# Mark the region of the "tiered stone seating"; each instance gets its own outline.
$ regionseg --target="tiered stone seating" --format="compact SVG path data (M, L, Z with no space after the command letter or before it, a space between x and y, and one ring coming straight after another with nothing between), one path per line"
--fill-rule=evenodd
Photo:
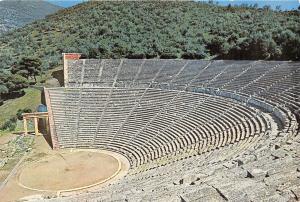
M175 91L163 92L152 88L175 89L188 91L188 88L200 86L210 88L230 90L243 95L253 95L253 89L261 89L253 96L263 95L271 100L268 91L277 90L278 83L272 83L272 78L278 80L285 70L297 72L297 64L286 64L286 62L242 61L215 61L169 60L79 60L70 63L68 69L68 86L83 87L78 90L81 94L75 98L76 102L67 100L77 107L75 112L70 112L70 116L80 112L75 120L68 124L76 124L76 128L70 125L71 131L78 130L76 135L71 141L81 140L75 144L79 147L97 146L101 148L121 140L119 135L136 149L143 141L148 143L153 140L154 148L160 148L160 145L177 138L175 134L194 130L197 124L210 121L213 117L219 117L221 113L227 118L212 125L206 126L206 132L201 134L215 134L227 130L235 124L239 118L251 120L251 117L260 117L252 114L250 116L245 113L247 107L241 110L237 107L235 112L226 111L225 106L230 108L232 104L213 102L212 98L199 97L191 96L188 101L181 101L182 97L187 96L188 92ZM106 89L107 100L96 100L102 103L96 106L99 111L95 111L97 115L89 115L91 111L82 107L83 103L88 103L88 100L96 99L99 94L94 94L95 98L85 93L88 86L118 87L120 89ZM262 119L255 124L234 128L238 136L224 138L233 141L249 137L248 133L241 133L246 127L259 132L266 129L266 122ZM179 142L175 142L159 151L163 154L182 148L199 141L199 137L190 137L182 138ZM132 91L133 96L129 93L123 100L124 93L121 88L130 88L141 87L136 92ZM285 104L290 99L279 96L275 96L277 100L272 100L276 103L279 99ZM193 101L202 99L203 104L197 105L197 110ZM294 109L298 107L298 103L292 103L288 105ZM296 86L287 86L292 91ZM192 103L187 106L182 105L186 103ZM225 141L216 145L224 145ZM163 130L164 136L159 137ZM176 121L180 120L180 126ZM93 138L89 139L92 133ZM288 89L283 92L288 93ZM218 97L218 101L223 100ZM189 111L190 106L193 110Z
M255 112L237 102L233 102L229 99L219 98L212 96L198 94L181 91L170 91L155 89L148 89L146 92L142 89L100 88L59 88L55 89L48 89L51 97L51 106L56 127L55 130L58 135L61 147L95 148L112 150L120 152L128 157L136 166L186 148L198 142L205 141L207 146L211 149L216 148L230 144L253 135L256 131L260 132L264 122L259 124L253 123L251 117L255 117ZM245 123L250 125L249 130L242 135L236 131L247 127Z
M65 88L45 89L49 92L51 109L53 113L54 127L61 148L96 148L115 151L127 157L131 165L130 174L115 184L94 193L83 195L80 199L85 200L91 198L102 200L123 200L124 192L133 201L137 199L152 200L154 196L164 198L166 193L179 192L182 188L176 186L186 182L178 182L178 177L198 174L202 176L198 181L204 184L210 180L215 183L210 172L225 169L232 169L226 163L234 158L239 166L250 160L248 155L253 155L254 160L263 156L261 162L268 160L264 152L277 143L294 136L299 128L296 118L300 119L299 108L300 84L300 63L281 61L217 61L195 60L133 60L123 59L121 60L81 60L70 62L68 69L68 80ZM184 185L185 193L189 193L189 189ZM230 195L231 199L238 199L236 195ZM232 177L235 171L226 173ZM155 188L161 185L165 190ZM203 194L202 199L208 199ZM225 183L222 188L227 189ZM226 179L231 177L221 176Z

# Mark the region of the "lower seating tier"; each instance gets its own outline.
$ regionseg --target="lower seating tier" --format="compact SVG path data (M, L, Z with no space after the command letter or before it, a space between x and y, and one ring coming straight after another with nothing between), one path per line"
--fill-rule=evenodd
M120 153L127 157L133 166L141 165L170 154L187 150L206 151L219 148L248 138L258 134L264 134L267 129L267 121L253 109L233 99L201 93L195 93L183 91L171 91L156 89L95 88L55 88L46 90L50 97L49 104L53 118L53 130L58 140L58 146L62 148L96 148L110 150Z

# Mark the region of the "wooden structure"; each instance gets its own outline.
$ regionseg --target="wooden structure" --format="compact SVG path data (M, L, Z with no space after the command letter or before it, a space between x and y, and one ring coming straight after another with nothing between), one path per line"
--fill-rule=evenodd
M40 119L45 119L46 121L46 126L48 129L48 112L35 112L33 113L24 113L22 114L23 118L24 130L24 134L26 135L28 134L27 121L27 120L32 119L34 120L34 123L35 135L38 135L39 134L38 121Z

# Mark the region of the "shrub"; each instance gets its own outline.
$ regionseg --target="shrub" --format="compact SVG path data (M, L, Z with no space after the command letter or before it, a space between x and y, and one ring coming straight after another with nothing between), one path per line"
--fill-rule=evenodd
M11 118L5 122L1 128L0 128L1 130L5 130L14 131L16 127L17 123L17 119L18 118L15 117Z
M25 113L31 113L32 111L32 110L28 108L23 108L25 109L20 109L18 110L16 115L18 120L22 120L23 118L22 114Z

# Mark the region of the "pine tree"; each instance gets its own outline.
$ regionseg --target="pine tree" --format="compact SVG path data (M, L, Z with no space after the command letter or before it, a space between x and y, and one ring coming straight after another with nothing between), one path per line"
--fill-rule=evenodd
M28 79L29 79L29 77L35 78L34 79L36 83L36 76L40 74L41 70L41 65L42 63L40 59L39 58L31 57L23 57L19 63L13 65L11 72L13 74L18 74Z

